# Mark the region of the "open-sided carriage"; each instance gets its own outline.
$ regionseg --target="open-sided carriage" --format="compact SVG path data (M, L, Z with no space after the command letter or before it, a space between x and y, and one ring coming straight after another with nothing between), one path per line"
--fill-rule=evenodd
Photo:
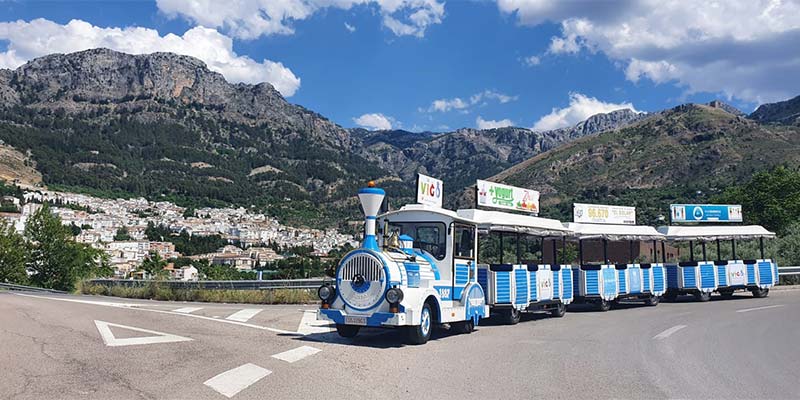
M568 225L578 243L579 253L579 265L573 268L575 304L588 303L596 304L599 310L607 311L613 303L623 300L639 300L648 305L657 305L666 288L664 264L658 263L658 248L657 243L664 240L664 236L653 228L648 226L632 225L598 224L570 223ZM651 263L640 263L635 260L634 246L641 248L641 242L652 244ZM629 247L627 257L619 256L611 261L608 248L611 241ZM600 254L590 256L586 250L587 243L599 244L603 247Z
M747 290L752 292L755 297L767 297L770 288L778 282L777 264L772 260L765 257L764 240L774 238L775 234L758 225L740 226L726 226L665 226L658 229L671 242L688 242L689 252L689 260L666 265L668 289L665 298L674 301L679 295L692 294L698 301L708 301L714 291L725 297L730 297L738 290ZM758 240L760 258L743 259L737 256L736 241L737 241ZM707 247L710 242L716 249L716 260L709 259ZM729 257L722 257L722 242L730 246ZM701 259L697 260L695 254L695 243L700 243Z
M518 324L522 312L531 311L549 311L553 316L562 317L566 311L566 305L572 301L572 271L569 265L558 264L557 248L571 232L558 221L550 219L499 212L472 209L458 211L458 215L474 222L479 229L480 245L478 271L478 281L486 292L486 302L491 311L491 315L501 318L507 324ZM550 259L545 260L545 248L551 246Z

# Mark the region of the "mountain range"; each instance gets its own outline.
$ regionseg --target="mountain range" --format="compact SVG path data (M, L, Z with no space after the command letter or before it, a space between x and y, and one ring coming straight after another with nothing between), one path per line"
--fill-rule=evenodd
M444 179L449 203L469 202L460 190L477 180L487 178L542 190L543 202L562 212L569 199L605 200L609 193L648 191L679 191L691 186L712 191L771 164L799 161L795 155L800 98L762 106L749 116L718 100L707 105L687 105L651 114L622 110L596 115L572 127L543 132L514 127L486 130L464 129L443 133L346 129L301 106L288 103L270 84L232 84L194 58L167 53L129 55L101 48L69 54L54 54L33 60L14 70L0 70L0 178L30 185L44 184L51 188L107 196L141 196L172 201L185 206L251 205L296 225L332 225L357 214L353 191L369 179L377 179L391 193L394 204L411 201L417 171ZM629 200L621 195L611 197L612 201Z

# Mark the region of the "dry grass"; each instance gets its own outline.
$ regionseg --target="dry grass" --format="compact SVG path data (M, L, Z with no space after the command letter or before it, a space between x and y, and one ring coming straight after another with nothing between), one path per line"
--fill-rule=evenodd
M100 295L127 298L160 300L165 301L179 301L225 303L266 304L302 304L315 303L317 299L313 290L297 289L249 290L221 290L199 289L172 289L154 282L141 287L105 286L81 281L76 287L76 292L81 294Z

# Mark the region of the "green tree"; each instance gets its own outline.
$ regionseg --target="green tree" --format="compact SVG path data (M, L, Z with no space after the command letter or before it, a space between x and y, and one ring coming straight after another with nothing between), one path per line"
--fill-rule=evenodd
M117 231L114 237L115 242L116 241L128 241L132 240L132 238L129 233L127 227L122 227L117 230Z
M44 204L41 209L35 212L28 221L25 231L25 238L28 244L29 256L26 266L32 273L30 280L33 284L43 287L64 290L71 290L76 282L81 279L105 275L109 273L108 259L104 252L86 245L74 242L70 228L62 224L60 218L52 214L48 205Z
M167 260L164 260L156 251L151 251L148 255L144 260L142 264L141 269L147 273L151 278L161 279L165 278L167 273L164 269L167 265Z
M780 166L770 170L757 173L745 184L728 188L725 192L714 200L718 202L741 204L744 212L745 222L759 224L780 234L784 233L792 224L800 218L800 172L796 169Z
M27 283L27 275L25 266L28 256L27 248L22 236L16 233L13 227L4 222L0 222L0 282L24 284Z

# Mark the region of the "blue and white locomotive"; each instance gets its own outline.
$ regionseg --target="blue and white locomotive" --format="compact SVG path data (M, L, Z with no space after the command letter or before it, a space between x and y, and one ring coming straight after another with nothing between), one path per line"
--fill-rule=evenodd
M324 285L317 290L322 302L317 318L335 323L337 331L343 337L354 337L362 326L405 328L409 344L422 344L428 341L435 325L447 324L459 331L469 334L489 314L484 291L477 281L477 232L475 224L451 211L423 205L406 205L399 210L377 215L386 193L371 182L369 187L361 189L358 194L365 216L365 236L361 247L347 254L341 261L336 271L335 282Z

